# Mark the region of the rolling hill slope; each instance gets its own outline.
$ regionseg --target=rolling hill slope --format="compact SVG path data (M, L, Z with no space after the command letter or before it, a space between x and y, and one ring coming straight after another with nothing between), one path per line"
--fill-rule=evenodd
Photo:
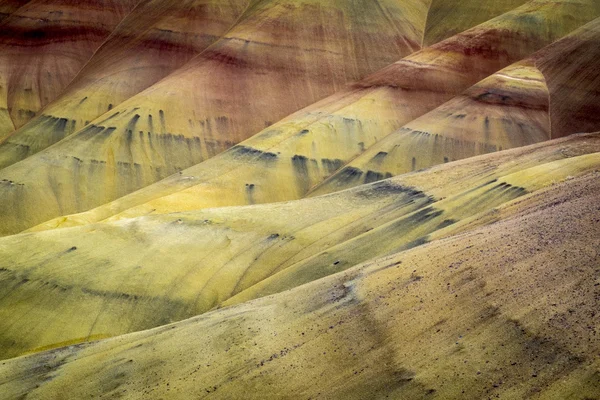
M249 0L232 0L228 2L211 0L191 0L176 2L169 0L154 0L140 3L112 33L110 38L96 53L65 91L39 115L4 141L0 148L0 167L5 167L40 151L70 134L78 131L102 114L164 77L203 50L236 24L244 20L243 10L252 4ZM435 35L425 35L423 39L429 44L433 44L523 4L525 0L519 0L491 3L487 6L473 9L473 5L458 0L435 0L427 13L419 18L427 18L428 29L434 29ZM385 47L384 59L390 62L406 54L404 47ZM441 18L449 8L461 14L463 18ZM371 64L366 70L371 73L382 64L367 59ZM362 55L360 51L355 54L346 54L347 60L358 60ZM356 32L351 40L362 42L364 37ZM383 50L374 48L367 55L371 57L374 53ZM372 44L361 43L361 47L372 47ZM63 120L68 123L56 123Z
M141 2L113 31L108 39L95 53L60 96L44 108L42 112L4 140L0 145L0 168L5 167L23 159L59 141L70 134L80 130L98 117L177 69L217 40L238 21L250 1L244 0L218 1L214 0L189 0L183 1L153 0Z
M153 397L246 398L316 397L321 398L487 398L497 396L524 399L593 398L599 390L597 353L600 349L597 327L599 262L597 251L600 229L597 199L600 182L597 171L590 171L512 203L498 212L503 216L498 222L382 258L286 292L155 329L4 361L0 367L0 389L9 397L56 399L66 392L76 397L112 398L122 396L133 399Z
M286 290L343 270L369 259L421 245L438 231L469 222L470 230L478 226L471 219L522 196L542 190L566 179L583 175L600 168L600 134L578 136L459 162L330 195L292 202L244 207L221 208L151 216L102 224L6 237L0 240L0 283L7 291L0 299L0 355L6 358L33 351L146 329L199 314L222 304L231 304Z
M524 4L528 1L526 0L515 0L495 1L463 0L450 2L446 0L432 0L430 6L423 41L423 47L430 46L444 39L462 32L487 21L495 16L500 15Z
M501 149L531 144L550 138L551 121L558 125L568 120L570 133L600 128L593 114L581 115L581 109L591 107L598 85L596 70L589 68L591 79L586 80L576 73L565 73L589 67L598 52L600 18L536 54L549 72L546 76L569 84L576 99L563 99L553 86L551 93L542 74L531 59L513 65L485 79L461 94L461 83L443 94L431 88L422 92L408 89L397 81L399 76L409 79L424 68L418 60L434 59L427 68L439 69L439 79L447 83L447 64L459 66L478 52L471 49L488 44L477 39L485 32L493 34L499 25L510 26L524 14L534 15L525 7L410 56L386 70L387 85L380 84L374 88L361 82L351 90L337 94L287 118L227 151L211 159L139 191L84 213L54 219L37 226L35 230L158 213L222 206L264 203L297 199L309 193L321 194L377 180L411 170ZM566 107L579 115L577 122L566 116L571 114L549 111L551 95L554 111ZM589 50L563 59L564 48L570 46ZM453 44L471 48L461 60L452 49ZM480 76L468 67L463 77L464 85ZM458 96L423 116L419 116L454 94ZM536 11L542 15L544 10L553 12L553 18L558 18L554 5ZM490 62L489 73L497 69L496 62ZM432 79L428 75L425 83L437 87ZM320 186L324 179L336 174Z
M493 151L525 145L552 138L560 138L573 133L600 130L600 104L598 97L600 90L600 71L594 67L600 54L600 19L596 19L565 38L543 49L515 69L511 68L502 71L466 92L464 96L410 123L377 143L313 190L313 195L328 193L371 181L420 169L444 162L473 156Z
M239 23L211 47L163 80L124 102L83 129L44 151L2 170L0 179L16 182L27 191L19 194L4 185L2 192L3 208L19 218L21 223L2 218L2 233L21 231L20 223L35 224L54 216L86 210L122 196L217 154L290 113L332 93L368 73L376 70L419 48L428 8L425 0L412 0L399 3L391 0L381 3L381 7L367 7L365 2L271 0L252 3ZM39 190L54 193L44 207L48 214L25 216L28 201L22 196L39 199ZM26 170L28 177L16 178ZM324 29L322 20L331 21ZM37 183L26 183L30 178Z
M600 400L600 67L600 0L0 0L0 400L127 399L429 399Z

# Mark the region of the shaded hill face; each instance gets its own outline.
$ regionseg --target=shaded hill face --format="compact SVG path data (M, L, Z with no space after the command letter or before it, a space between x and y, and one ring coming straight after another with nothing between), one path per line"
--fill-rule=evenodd
M50 1L32 0L15 10L2 21L0 32L0 140L13 130L21 126L30 119L45 105L54 100L81 69L110 34L116 26L137 4L137 0L114 1L110 0L64 1Z
M249 207L226 208L153 216L112 223L14 236L0 240L0 281L8 294L0 299L0 354L6 358L33 351L146 329L206 312L216 306L234 304L290 289L346 269L364 261L425 244L435 235L449 235L454 228L463 231L496 221L485 217L480 224L472 220L514 200L549 187L568 178L583 175L600 167L600 134L571 138L508 153L500 153L382 182L327 196L293 202Z
M287 292L221 310L161 328L6 361L0 366L1 388L11 399L26 394L31 398L58 398L66 391L78 398L93 393L101 399L124 393L130 398L198 396L216 398L248 397L249 392L256 398L306 397L383 398L391 396L406 399L434 396L441 398L484 398L495 396L522 398L593 398L600 389L597 378L599 339L596 333L598 300L597 280L600 263L596 253L600 231L597 197L600 183L597 172L587 172L500 209L500 222L379 259ZM515 152L511 161L520 162Z
M534 61L546 78L550 96L551 138L556 138L565 136L570 134L595 130L600 126L600 72L596 66L600 51L600 20L596 20L581 29L580 34L567 40L559 42L539 54ZM569 59L578 59L577 65L570 63Z
M518 63L485 79L461 94L462 90L514 59L521 59L526 50L512 46L515 37L534 36L536 31L546 32L542 23L554 24L562 17L571 24L572 7L561 6L565 14L560 18L556 4L535 2L410 56L342 92L290 116L228 151L156 184L82 214L53 219L34 229L42 229L158 213L222 206L264 203L297 199L309 193L321 194L379 180L404 172L483 153L535 143L550 138L549 93L543 73L538 70L533 59ZM543 53L548 65L568 65L573 70L586 65L594 56L570 57L567 62L558 57L564 51L557 45ZM598 25L596 21L565 39L563 44L590 46L597 42ZM581 106L594 96L595 86L572 75L562 74L562 80L571 84ZM581 116L580 121L569 126L574 131L592 126L593 117ZM486 53L488 41L494 39L508 50ZM522 26L523 15L533 18L540 24ZM452 100L424 116L416 118L454 96ZM544 39L532 39L531 50ZM560 108L561 98L558 94L554 105ZM340 171L322 185L317 186L336 171Z
M426 4L419 0L399 3L390 0L373 9L364 2L266 1L256 3L247 10L243 19L224 37L179 70L155 85L114 108L111 112L47 150L3 170L1 178L22 184L30 196L49 181L55 193L45 215L32 215L26 224L37 223L55 216L85 210L124 195L219 153L282 117L335 91L369 71L375 70L419 48L427 12ZM21 197L17 205L14 192L6 198L11 213L23 217L28 213L17 210L28 202ZM19 226L6 220L2 232L19 230ZM38 183L30 185L16 175L25 172ZM75 197L68 182L78 182ZM322 19L333 22L323 27ZM69 176L60 176L69 169Z
M452 100L441 107L411 122L374 145L312 191L312 195L324 194L380 179L428 167L437 164L495 151L534 143L551 138L560 138L574 133L600 129L598 94L600 90L600 71L593 66L600 55L600 19L596 19L567 37L543 49L524 62L503 70L471 88L460 97Z
M485 22L493 16L502 14L520 6L526 3L526 0L483 1L475 0L463 0L454 2L450 2L445 0L432 0L429 11L423 42L424 47L432 45L444 39L470 29L472 27Z
M9 17L12 13L16 11L21 7L29 2L31 0L4 0L0 5L0 22Z
M226 33L240 17L249 4L249 0L189 0L183 1L153 0L140 3L116 28L58 99L47 106L42 113L15 132L0 145L0 167L5 167L29 156L59 141L68 135L79 130L120 103L150 86L184 64Z

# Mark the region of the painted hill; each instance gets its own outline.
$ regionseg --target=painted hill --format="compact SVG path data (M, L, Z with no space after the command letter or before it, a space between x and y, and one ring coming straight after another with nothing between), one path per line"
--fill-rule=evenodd
M0 143L0 167L5 167L40 151L69 135L80 130L98 117L177 69L217 40L236 22L248 4L247 0L218 1L212 0L197 0L177 1L155 0L140 3L116 28L60 96L43 109L41 113Z
M592 65L600 47L600 18L535 54L547 75L537 69L532 58L519 62L487 78L460 94L462 89L477 81L482 75L463 65L475 61L481 70L485 68L473 48L488 45L479 39L483 32L494 34L499 26L511 26L519 22L522 14L543 16L552 11L553 21L558 18L554 4L541 9L535 4L525 6L441 43L414 54L376 75L380 83L374 87L363 82L287 118L218 156L132 194L81 214L56 218L37 226L35 230L158 213L213 207L261 203L298 199L308 194L323 194L440 163L503 149L535 143L550 138L551 122L557 125L568 121L569 129L561 134L554 128L556 138L570 133L600 129L593 112L582 113L593 101L600 82ZM438 78L422 78L425 83L441 80L426 91L407 90L409 82L397 83L405 75L407 80L422 71L424 65L439 70ZM437 90L447 79L448 64L465 71L456 86L442 93ZM565 59L561 56L568 47L580 48L579 53ZM570 83L571 89L558 91L558 80ZM575 122L568 112L555 111L565 107L580 116ZM454 45L472 49L459 52L465 59L457 58ZM581 69L594 70L587 79L576 72ZM489 62L488 74L499 69L496 62ZM577 99L562 100L561 93L568 93ZM547 76L553 84L551 96L546 83ZM553 99L552 116L549 110L550 95ZM433 59L430 65L419 60ZM443 105L428 113L437 104Z
M293 202L244 207L220 208L129 219L117 222L6 237L0 241L0 282L9 294L0 298L0 355L6 358L26 352L146 329L206 312L216 306L235 303L282 291L348 268L366 260L421 245L443 229L447 231L513 200L549 187L559 182L597 170L600 165L600 135L596 134L490 155L484 158L449 164L414 175L408 175L330 195Z
M0 399L280 399L560 399L599 400L600 286L600 108L600 3L596 0L324 0L141 0L137 1L0 0L0 117Z
M120 22L137 4L138 0L84 0L75 2L55 0L50 1L32 0L27 2L21 1L2 2L4 9L9 9L10 15L2 19L0 27L0 141L14 129L20 127L30 119L44 106L56 98L87 62Z
M107 340L50 351L3 362L0 368L0 388L9 398L58 398L66 391L73 396L145 398L149 397L274 398L301 396L331 398L422 398L428 396L443 398L484 398L497 395L518 398L592 398L600 388L597 377L599 341L596 334L598 298L598 260L594 253L600 236L597 205L598 171L581 173L505 205L492 213L497 222L477 228L477 218L457 235L447 231L430 243L378 259L287 292L216 311L175 324ZM531 157L531 151L518 151L483 157L472 172L480 171L481 165L508 154L514 163ZM574 149L593 139L598 144L598 135L571 140ZM565 141L557 143L549 154L568 153ZM577 156L562 161L561 172L578 162ZM522 171L512 183L530 181L530 174ZM437 171L454 173L454 169L443 166ZM503 181L504 193L513 189ZM187 226L185 215L179 226Z
M353 160L313 191L314 195L340 190L359 184L428 167L437 164L498 150L521 146L553 138L559 138L575 133L600 129L600 103L597 96L600 91L600 71L594 67L600 54L600 19L596 19L567 37L543 49L525 62L501 71L467 91L462 97L452 101L432 112L411 122L368 149L365 153Z
M248 4L247 0L218 1L214 0L192 0L180 1L155 0L142 2L124 18L94 55L61 93L59 97L45 107L42 112L3 141L0 145L0 167L5 167L40 151L72 133L80 130L98 117L177 69L217 40L237 21Z
M326 96L368 73L376 70L419 48L428 8L421 0L413 0L400 3L390 0L382 3L382 8L367 7L361 2L269 0L253 3L239 23L211 47L163 80L124 102L86 127L47 150L3 170L0 178L26 188L28 193L17 194L10 186L3 186L1 199L16 206L0 207L15 215L25 216L28 212L16 209L28 203L22 195L39 198L39 191L54 192L54 198L45 207L47 214L30 213L21 223L35 224L59 215L82 211L115 199L211 157L219 153L292 112ZM3 216L2 233L12 233L25 229ZM71 190L73 182L78 182L76 200ZM333 21L324 30L322 18ZM27 169L28 179L16 177ZM30 177L38 183L25 183ZM60 172L70 171L68 178Z
M245 0L190 0L175 2L168 0L143 1L118 25L107 40L57 100L44 109L42 113L16 132L0 146L0 167L4 167L32 155L82 128L117 105L166 76L201 52L238 24L242 24L260 2ZM322 33L334 37L340 36L341 44L348 43L342 51L349 69L353 59L356 64L348 73L355 78L384 66L407 54L407 50L419 48L423 42L435 43L523 4L524 0L499 2L474 10L472 4L454 0L437 0L431 4L427 1L405 2L403 6L384 2L363 20L354 11L333 5L328 12L326 2L296 18L318 21L337 13L335 20L343 28ZM266 8L297 6L298 2L289 3L274 1ZM441 18L449 8L462 14L462 18ZM424 18L429 29L435 26L435 35L423 33ZM368 35L361 31L360 25L370 25ZM368 39L374 28L379 29L378 36ZM232 49L243 58L245 49ZM303 46L306 44L291 42L284 46ZM364 3L356 3L354 10L360 10ZM292 32L300 27L285 26ZM281 67L293 69L295 65L286 66L284 63ZM429 9L425 14L422 9L428 5ZM311 29L305 28L308 37Z

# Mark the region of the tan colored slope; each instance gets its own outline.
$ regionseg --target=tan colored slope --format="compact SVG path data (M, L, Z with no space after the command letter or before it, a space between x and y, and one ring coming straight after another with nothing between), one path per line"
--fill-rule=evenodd
M598 173L591 173L547 189L544 195L522 204L504 221L371 262L287 292L210 313L175 324L125 336L4 361L0 367L0 389L7 398L58 399L66 393L76 398L204 398L221 399L320 398L485 399L497 397L511 399L593 399L600 391L598 354L600 350L598 302L600 227L597 194L600 189Z
M242 20L225 37L168 77L118 106L85 128L44 151L2 170L0 179L12 181L26 190L20 193L3 184L0 229L4 234L16 232L59 215L83 211L122 196L217 154L292 112L342 88L348 83L418 49L427 13L427 0L386 1L372 8L372 1L347 2L306 0L270 0L253 3ZM42 193L51 193L44 204L39 202Z
M562 41L540 52L535 58L536 65L545 76L550 93L551 138L562 137L573 133L595 131L600 125L600 70L597 65L600 57L600 20L595 20L581 29L580 34L571 40ZM569 62L572 58L578 60L577 65Z
M600 134L582 136L460 162L327 196L285 203L244 207L221 208L153 216L74 228L11 236L0 240L0 283L6 290L0 301L0 355L5 358L32 351L150 328L205 312L216 306L238 302L285 290L345 269L368 259L426 243L430 235L441 229L465 221L514 199L600 167Z
M91 57L96 49L103 43L117 25L137 4L138 0L86 0L74 2L54 0L50 1L32 0L15 11L8 17L2 21L0 32L0 127L0 140L9 132L21 126L31 118L46 104L55 99Z
M118 218L219 206L263 203L301 198L313 187L372 145L404 124L443 103L477 81L511 62L522 58L541 46L572 30L577 24L572 17L589 18L585 13L570 14L576 9L585 10L592 15L597 11L577 3L533 2L520 8L434 46L416 53L360 82L349 89L301 111L264 130L250 139L214 158L125 197L81 214L53 219L35 228L37 230L99 221L114 216ZM533 82L523 87L516 86L522 102L531 102L534 109L517 114L501 106L497 112L491 104L492 114L510 113L515 123L533 123L531 137L512 137L512 145L530 143L547 138L543 121L545 113L544 101L548 99L541 82ZM463 102L453 103L457 113L465 108ZM523 24L523 14L528 16L530 24ZM493 80L483 83L488 86L497 83ZM472 124L472 129L479 129L481 124ZM371 177L375 181L386 175ZM548 31L545 24L553 28Z
M44 149L83 127L124 101L155 83L197 55L225 33L236 23L249 3L249 0L186 0L182 1L162 0L144 1L124 19L62 94L39 114L0 144L0 169Z
M516 66L503 70L467 91L464 95L409 123L399 130L381 140L312 191L313 195L323 194L442 163L508 148L534 143L551 138L559 138L573 133L599 130L600 126L598 94L600 90L600 71L596 66L600 53L600 17L582 27L572 34L534 54L531 58Z

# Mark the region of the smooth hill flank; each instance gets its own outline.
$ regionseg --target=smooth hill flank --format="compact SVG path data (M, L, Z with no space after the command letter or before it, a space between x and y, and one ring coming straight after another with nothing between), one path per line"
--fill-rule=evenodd
M600 56L600 17L566 37L541 50L523 62L501 71L439 108L407 124L396 132L387 136L345 166L313 190L311 196L328 193L442 163L508 148L512 148L553 138L560 138L574 133L600 130L600 70L595 66Z
M548 188L543 195L530 197L517 204L503 221L365 264L287 292L220 310L165 327L5 361L0 366L0 389L6 398L59 399L66 393L75 398L196 398L229 399L319 398L486 399L492 397L519 399L593 399L600 391L598 376L600 340L597 334L599 298L600 261L596 251L600 243L600 213L596 196L600 189L599 172L591 172Z
M59 217L37 226L35 230L82 224L107 219L221 206L274 202L301 198L312 188L389 133L457 95L464 89L515 60L522 59L545 43L552 42L585 21L573 22L573 4L533 2L436 45L418 52L339 93L301 111L264 130L250 139L215 157L141 190L81 214ZM549 138L541 119L547 118L547 97L542 82L533 82L527 87L508 86L521 100L540 110L525 110L515 116L513 107L492 107L484 112L513 115L514 123L543 124L534 127L528 137L521 131L516 132L520 137L511 138L511 145L522 145ZM509 127L498 125L498 136L505 136ZM492 91L498 79L484 82ZM523 24L523 14L536 24ZM464 100L453 103L460 109L464 108ZM374 175L371 180L381 179L386 175ZM549 31L544 28L545 23L554 28ZM496 51L488 51L492 43ZM513 72L519 74L525 66ZM564 32L555 30L562 25ZM476 107L474 114L483 111ZM599 12L583 7L591 13Z
M378 1L379 7L372 7L372 1L269 0L253 2L237 25L208 49L163 80L124 102L85 128L51 147L1 171L0 179L14 182L14 186L1 184L0 234L17 232L56 216L84 211L120 197L215 155L291 113L341 89L347 84L408 54L419 48L427 13L426 0Z
M91 59L59 97L42 110L37 116L11 135L0 144L0 169L36 153L77 131L127 99L150 86L180 67L226 33L238 21L250 0L152 0L140 3L115 29L108 40L99 48Z
M366 96L341 109L326 113L311 110L298 118L288 118L270 129L197 166L182 172L184 177L193 170L194 186L125 210L107 219L107 221L143 215L230 205L265 203L297 199L305 196L314 187L360 154L360 143L368 145L388 132L401 123L402 115L391 121L379 106L380 97ZM459 154L437 149L431 151L420 143L415 145L421 152L432 157L441 154L439 161L428 164L433 165L499 150L527 145L550 139L550 129L548 109L548 92L542 75L534 67L520 63L487 78L463 94L413 122L409 122L402 130L415 125L413 131L422 132L431 123L447 136L456 135L458 144L453 147ZM160 183L132 195L79 215L51 220L33 229L40 230L50 227L71 224L70 219L83 219L88 215L113 208L116 203L120 206L141 193L149 193L161 187ZM511 97L511 101L500 103L493 101L475 103L471 98L490 92L502 92L501 96ZM390 172L384 173L369 170L361 183L368 183L392 176ZM355 186L362 173L343 169L344 183ZM381 151L372 161L378 165L386 162L387 155ZM479 142L469 141L481 131L486 139ZM517 86L513 82L524 77L527 81ZM440 138L434 144L441 148L442 143Z
M470 230L478 226L470 220L515 199L600 168L600 134L584 135L441 166L418 174L413 174L331 195L292 202L244 207L221 208L161 215L9 237L0 240L0 282L7 292L0 300L0 357L7 358L33 351L146 329L200 314L222 304L236 303L289 289L348 268L366 260L421 245L435 232L464 221L470 222Z
M35 118L16 132L0 146L0 169L38 152L67 136L79 130L102 114L154 83L187 61L217 39L236 22L240 22L244 18L243 9L251 4L250 0L186 0L182 1L162 0L154 0L141 3L113 32L110 38L100 49L61 96L47 107ZM463 0L436 0L423 17L429 22L434 20L439 34L427 41L430 45L521 5L525 0L493 2L476 10ZM363 49L353 54L346 54L346 58L367 64L366 72L372 72L383 65L377 60L370 60L372 53L366 54L363 61ZM377 47L377 51L385 51L385 61L392 62L406 54L404 47L389 46L386 50ZM449 8L461 14L461 18L440 18ZM364 38L360 32L351 32L353 41L363 42ZM390 37L390 45L399 39ZM382 9L383 12L392 12L396 9ZM418 37L411 36L411 40L420 42Z
M2 21L0 27L0 141L13 130L20 127L30 119L45 105L55 99L91 57L96 49L103 43L117 25L137 4L139 0L91 0L71 1L49 0L32 0L23 5Z
M499 15L525 4L527 0L512 0L492 1L470 0L461 0L454 2L450 2L446 0L432 0L429 11L423 42L423 47L430 46L444 39L469 29L490 19L490 15Z

